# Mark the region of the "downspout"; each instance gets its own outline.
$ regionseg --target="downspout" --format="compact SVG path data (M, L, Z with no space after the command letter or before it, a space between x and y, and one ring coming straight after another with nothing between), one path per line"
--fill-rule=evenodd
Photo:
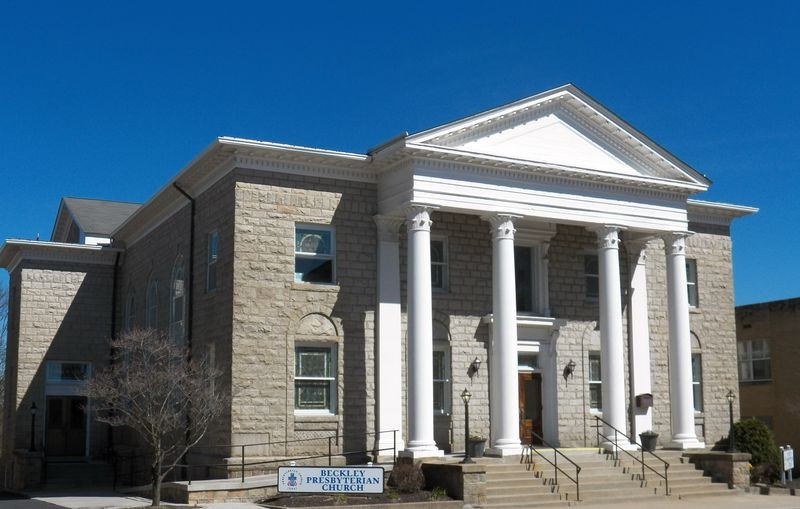
M189 269L188 273L189 289L187 303L187 330L186 334L187 348L187 361L191 361L192 355L193 319L194 272L195 219L196 207L196 203L194 199L177 184L177 182L173 182L174 188L190 201L190 230L189 253Z
M626 246L625 249L624 259L627 265L626 292L626 299L625 299L627 310L626 314L628 362L628 383L629 387L628 412L628 428L630 439L635 443L635 408L634 404L635 400L634 371L633 340L632 305L633 290L632 285L632 278L634 269L632 266L630 253Z
M115 258L113 273L112 286L111 311L110 324L110 338L114 339L116 334L116 315L119 271L119 261L122 253L117 252ZM114 441L113 426L107 426L107 441L109 450L114 454ZM109 352L109 365L113 364L113 347Z
M186 334L187 350L187 363L191 362L192 356L193 316L194 273L194 256L195 234L195 224L196 204L195 200L176 183L178 182L173 182L174 188L190 201L190 230L189 253L189 269L188 274L189 286L187 308L187 330ZM191 418L187 412L186 421L185 441L188 443L190 439L191 427ZM185 453L181 461L184 465L188 464L186 455Z

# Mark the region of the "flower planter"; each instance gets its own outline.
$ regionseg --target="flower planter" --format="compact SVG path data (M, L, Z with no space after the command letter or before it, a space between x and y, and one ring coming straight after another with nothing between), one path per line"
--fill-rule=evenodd
M468 442L469 450L471 458L480 458L484 456L485 445L486 443L486 439L476 439L470 438Z
M652 452L656 449L657 445L658 434L650 432L644 432L639 435L641 442L643 450L650 452Z

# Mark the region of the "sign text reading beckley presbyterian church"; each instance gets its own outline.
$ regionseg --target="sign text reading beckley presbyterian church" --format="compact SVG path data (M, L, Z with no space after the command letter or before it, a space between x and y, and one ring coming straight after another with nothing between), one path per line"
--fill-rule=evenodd
M309 467L292 466L278 468L278 492L283 493L384 493L384 469L380 467Z

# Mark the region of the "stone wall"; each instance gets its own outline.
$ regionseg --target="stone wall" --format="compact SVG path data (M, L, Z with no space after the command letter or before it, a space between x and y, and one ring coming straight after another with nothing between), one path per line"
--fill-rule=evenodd
M327 437L346 431L350 436L339 442L339 447L353 452L373 446L367 443L363 434L373 431L375 424L374 317L376 286L376 228L372 217L376 212L376 186L362 183L303 177L259 171L237 170L234 248L232 357L233 396L231 422L233 439L243 442L318 439L271 447L263 453L274 455L327 451ZM333 415L301 415L294 412L294 351L296 342L310 340L314 331L324 331L323 342L336 344L338 349L337 412ZM296 223L330 225L336 230L336 284L327 285L294 282L294 240Z

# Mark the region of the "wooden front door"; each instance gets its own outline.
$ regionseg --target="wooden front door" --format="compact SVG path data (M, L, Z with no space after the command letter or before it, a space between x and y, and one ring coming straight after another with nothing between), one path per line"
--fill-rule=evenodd
M537 438L532 432L542 436L542 407L541 384L541 374L535 373L519 373L518 377L519 395L519 404L520 436L523 444L534 444L541 445L541 440Z
M74 396L47 396L46 432L46 456L59 456L80 457L86 455L86 407L87 401L86 397Z

